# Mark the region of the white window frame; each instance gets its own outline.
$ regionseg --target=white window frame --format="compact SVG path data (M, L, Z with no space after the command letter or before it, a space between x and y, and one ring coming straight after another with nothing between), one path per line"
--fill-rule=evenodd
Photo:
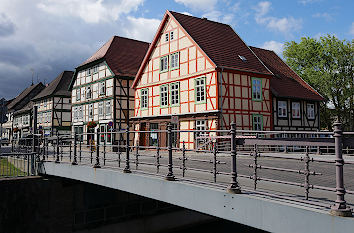
M141 109L148 109L148 88L144 88L142 89L141 90Z
M93 118L94 113L93 104L89 104L88 109L88 116L89 118Z
M169 92L168 94L169 87L166 83L165 85L161 85L160 88L160 107L168 107L169 103Z
M164 72L168 71L169 65L169 56L167 55L160 58L160 71L161 73Z
M174 31L171 31L170 34L170 40L171 42L174 38Z
M91 86L87 86L86 89L86 99L91 99L92 97L92 87Z
M105 115L107 116L111 116L111 101L109 100L105 102Z
M180 86L179 82L174 82L176 83L171 83L170 86L170 105L173 106L179 106L180 104Z
M283 100L278 100L277 103L277 107L278 117L285 118L287 117L287 101Z
M169 33L165 33L165 42L168 42L169 40Z
M76 101L80 101L81 99L81 88L77 88L79 89L76 89Z
M106 95L106 85L105 81L101 82L99 84L99 95Z
M77 120L78 118L78 110L77 112L78 107L74 107L73 110L74 111L73 116L74 120Z
M315 119L315 104L311 103L307 103L307 115L308 119L312 119L311 120Z
M263 115L256 114L255 113L252 117L253 130L260 131L264 130L263 129Z
M99 116L103 116L104 114L104 106L103 102L99 102L98 105L98 112Z
M252 80L252 100L257 101L261 101L262 99L262 80L259 78L257 78L253 77Z
M79 106L78 111L78 113L79 119L83 119L83 106Z
M292 118L295 119L300 119L301 117L301 106L300 102L292 102Z
M200 77L202 78L196 78L195 81L195 102L198 103L205 103L206 101L206 78L204 77ZM199 101L198 99L199 97Z
M178 69L179 67L179 52L175 52L177 53L170 54L170 70Z
M96 65L93 67L93 74L98 73L98 69L99 71L98 67L100 66Z

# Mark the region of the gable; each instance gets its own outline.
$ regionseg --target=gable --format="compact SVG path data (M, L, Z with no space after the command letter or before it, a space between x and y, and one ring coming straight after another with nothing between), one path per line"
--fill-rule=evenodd
M133 84L133 87L137 86L137 87L149 84L163 82L181 77L181 78L200 72L212 69L215 69L215 65L195 41L190 36L172 15L168 12L165 15L146 56L140 68ZM169 56L175 53L179 53L179 69L170 69L166 72L160 72L160 59L165 56ZM171 33L173 34L173 38L171 40ZM168 57L170 64L171 60L170 57ZM168 40L165 40L167 36Z

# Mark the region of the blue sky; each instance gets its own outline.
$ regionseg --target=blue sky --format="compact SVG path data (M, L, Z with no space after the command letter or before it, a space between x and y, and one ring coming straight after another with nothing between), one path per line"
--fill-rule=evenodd
M113 35L118 35L151 42L162 17L167 9L230 24L247 44L274 50L281 56L283 43L287 41L300 41L301 37L307 36L318 38L323 35L333 34L341 39L352 40L354 36L354 1L346 0L295 0L291 1L217 0L165 0L161 1L151 0L1 0L0 9L0 97L12 98L19 94L23 89L30 85L34 75L34 81L51 82L62 70L72 70L94 52Z

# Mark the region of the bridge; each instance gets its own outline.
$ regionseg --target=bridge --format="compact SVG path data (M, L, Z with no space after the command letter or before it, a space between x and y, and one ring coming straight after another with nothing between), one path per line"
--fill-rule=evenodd
M23 170L25 175L37 174L63 177L95 184L143 196L267 231L274 232L348 232L354 227L352 212L354 204L354 181L353 133L340 131L340 123L336 123L334 132L265 131L236 130L234 124L230 130L213 131L220 137L214 137L203 147L197 149L187 149L183 142L181 148L173 146L173 133L182 133L178 130L172 130L170 126L167 131L158 131L167 134L168 147L150 146L143 147L133 143L130 137L139 133L151 133L151 131L135 131L113 132L120 135L126 145L109 145L105 143L96 145L87 145L78 139L80 135L61 135L44 139L39 145L34 142L31 146L23 146L1 156ZM301 134L302 137L275 138L280 134ZM97 132L96 139L108 132ZM203 132L204 136L212 132Z

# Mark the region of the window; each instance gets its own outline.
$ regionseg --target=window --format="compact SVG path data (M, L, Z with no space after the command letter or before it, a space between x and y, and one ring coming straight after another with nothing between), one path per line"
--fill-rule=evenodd
M89 118L92 118L93 116L93 104L91 104L90 103L89 108L88 114Z
M174 69L178 69L179 67L179 53L177 52L178 53L171 54L170 57L170 62L171 62L170 66L171 70Z
M163 56L165 57L161 57L160 60L160 72L164 72L168 70L168 56Z
M307 115L308 119L315 119L315 108L314 104L310 103L308 103L307 106Z
M169 40L169 33L166 33L165 36L165 42L168 42Z
M239 58L244 62L248 61L247 60L244 56L238 55Z
M278 117L287 117L287 102L285 101L278 101Z
M102 143L106 142L107 143L112 143L112 127L108 126L108 124L100 124L100 142Z
M146 89L142 89L141 92L141 109L147 109L148 107L148 88L144 88Z
M172 30L170 33L170 40L173 40L174 38L174 32Z
M195 125L196 132L195 133L195 138L197 142L197 144L200 144L206 142L206 140L205 136L207 136L207 132L203 131L206 130L207 130L206 120L196 120Z
M262 100L262 83L261 79L256 78L252 78L252 100L254 100L258 101Z
M150 133L150 138L149 142L150 146L158 146L158 134L159 133L155 132L152 131L158 130L158 123L150 123L150 130L151 131Z
M83 126L75 126L74 129L74 131L77 135L78 140L82 142L83 142Z
M51 123L52 114L53 113L49 112L47 114L47 122L50 123Z
M91 74L91 69L87 69L86 72L86 76L90 76Z
M253 130L255 130L259 131L263 130L263 117L262 115L258 115L254 114L252 118L253 118Z
M168 105L168 85L164 85L160 86L160 107L167 107Z
M94 74L98 72L98 65L97 65L93 67L93 72Z
M92 93L91 88L89 85L86 89L86 98L88 99L92 98Z
M76 90L76 101L80 101L81 97L81 89L79 88L77 89Z
M78 118L78 114L77 107L74 107L73 110L73 116L74 120L77 120Z
M44 106L46 109L47 105L47 100L44 100Z
M110 116L111 114L111 101L106 101L105 106L105 110L106 116Z
M179 82L175 82L177 83L173 83L170 85L171 91L171 106L179 105L180 101L179 100Z
M83 119L83 107L81 106L79 106L78 111L78 117L81 119Z
M104 114L104 109L103 102L99 102L98 105L98 110L99 116L103 116Z
M300 102L292 102L292 118L294 118L299 119L300 117Z
M195 80L195 99L196 103L205 103L206 101L205 84L205 77L203 77Z
M101 82L99 85L99 95L105 95L106 90L105 86L105 82Z

